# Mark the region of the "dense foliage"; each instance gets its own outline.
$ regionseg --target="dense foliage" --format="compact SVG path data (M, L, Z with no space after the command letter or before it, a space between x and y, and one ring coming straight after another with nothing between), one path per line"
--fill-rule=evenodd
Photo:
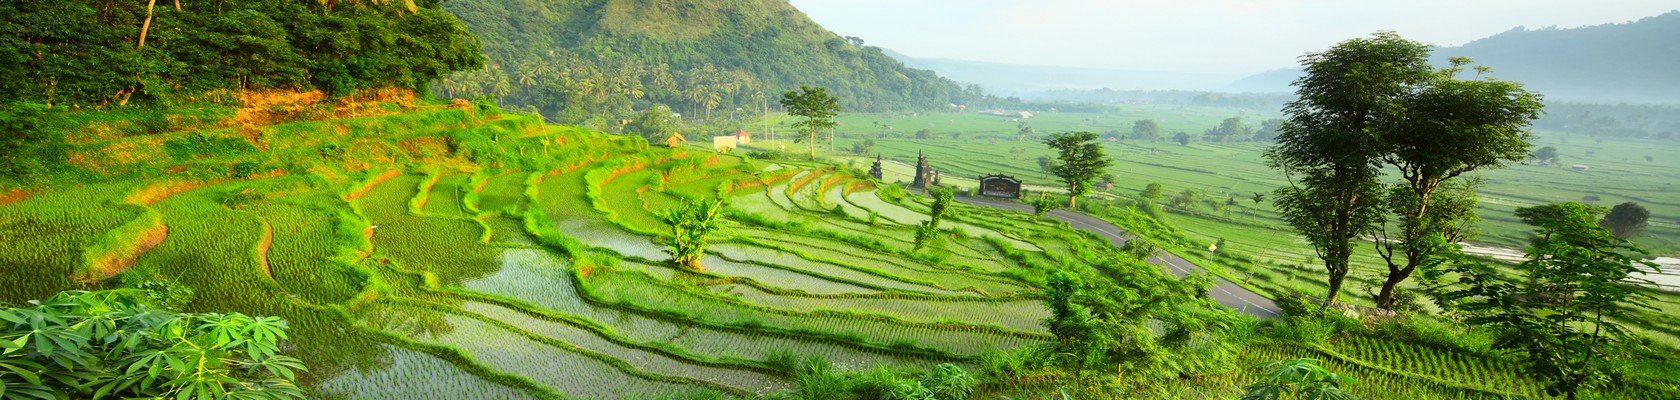
M831 129L837 124L834 119L840 110L838 99L830 95L826 88L820 87L801 86L797 91L788 91L783 94L780 104L787 109L788 115L803 118L793 124L793 128L806 132L806 137L796 137L795 141L805 141L808 147L810 159L815 159L815 152L818 133L826 129Z
M692 118L715 117L717 112L743 111L754 116L771 106L777 93L804 85L827 86L848 110L871 111L940 109L980 96L928 71L908 69L875 47L831 33L782 0L693 1L689 0L574 0L551 2L528 0L460 0L446 3L444 7L462 19L483 43L492 68L448 77L441 85L444 94L459 96L494 95L511 104L536 106L545 115L602 129L652 104L666 104Z
M287 322L276 317L252 317L240 314L180 314L147 306L139 293L128 291L64 292L22 308L0 309L0 397L6 398L58 399L67 396L79 398L274 399L304 398L301 390L291 382L296 372L306 370L299 360L278 354L286 334Z
M1340 385L1350 379L1326 370L1316 360L1308 359L1276 360L1266 366L1266 371L1261 380L1245 387L1245 393L1240 400L1314 399L1319 400L1333 400L1352 399L1353 397L1341 391Z
M1452 250L1450 244L1462 239L1464 222L1474 219L1471 206L1431 208L1441 197L1474 197L1474 184L1455 191L1437 191L1467 172L1499 167L1528 158L1531 135L1527 128L1543 108L1538 94L1525 90L1521 84L1481 76L1489 70L1478 66L1473 80L1458 77L1472 62L1467 58L1454 58L1449 67L1437 69L1429 65L1430 46L1382 31L1371 38L1345 41L1324 52L1304 57L1307 75L1296 82L1299 99L1284 108L1289 119L1278 126L1277 146L1266 153L1272 166L1290 176L1292 185L1279 190L1277 204L1285 219L1314 246L1325 263L1330 280L1327 301L1336 301L1352 250L1352 241L1366 235L1379 235L1377 250L1388 266L1387 275L1375 299L1378 307L1393 308L1399 284L1432 259ZM1385 195L1381 181L1385 165L1393 168L1401 180ZM1399 228L1390 241L1385 222L1392 215Z
M1574 399L1580 391L1608 384L1617 367L1614 361L1627 358L1617 344L1633 340L1635 334L1618 321L1640 307L1650 309L1650 296L1625 284L1634 274L1644 274L1640 267L1648 263L1636 260L1641 251L1594 222L1604 209L1581 203L1563 203L1517 209L1517 216L1535 228L1535 238L1527 250L1528 260L1516 266L1520 277L1506 277L1502 272L1478 262L1461 261L1450 270L1460 277L1445 298L1468 316L1468 323L1490 330L1496 338L1493 347L1523 354L1527 371L1548 382L1548 393Z
M1070 208L1076 206L1077 198L1089 192L1095 180L1106 171L1114 162L1105 155L1104 147L1097 140L1097 134L1090 132L1066 132L1055 133L1043 140L1046 145L1057 152L1059 161L1048 168L1052 174L1061 179L1068 190L1069 198L1068 204Z
M670 247L673 254L673 262L686 267L697 270L704 269L701 260L705 253L705 249L713 232L721 228L723 223L721 217L725 204L719 200L700 199L702 200L687 200L680 206L660 214L661 219L671 226Z
M58 105L91 106L196 96L215 89L318 89L340 95L357 89L388 87L422 88L442 74L479 67L482 60L478 46L458 20L440 10L438 0L410 2L348 2L329 8L329 2L297 1L238 2L221 0L176 2L177 7L138 1L76 0L12 2L0 6L0 98Z
M1428 46L1403 39L1392 33L1380 33L1372 37L1347 40L1326 51L1303 56L1306 75L1295 83L1299 98L1283 108L1289 120L1282 127L1276 146L1265 153L1270 165L1288 175L1291 185L1278 190L1276 204L1282 217L1317 250L1327 272L1327 303L1336 301L1347 273L1356 240L1374 231L1382 216L1379 160L1382 149L1377 139L1386 122L1400 119L1400 100L1410 85L1427 79L1430 68L1426 61Z

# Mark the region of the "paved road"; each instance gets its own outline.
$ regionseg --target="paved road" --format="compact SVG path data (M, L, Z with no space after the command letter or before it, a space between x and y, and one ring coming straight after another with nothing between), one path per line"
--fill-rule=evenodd
M1224 305L1257 316L1267 318L1281 315L1281 310L1273 301L1252 291L1221 278L1215 277L1215 281L1208 291L1211 298ZM1063 221L1076 228L1092 232L1104 237L1116 246L1122 246L1132 236L1111 223L1084 213L1066 210L1053 210L1048 215L1059 220ZM1152 264L1165 267L1178 278L1193 272L1204 272L1204 269L1170 252L1160 251L1146 261ZM1017 202L982 198L958 196L957 200L969 204L1030 213L1034 209L1029 205Z

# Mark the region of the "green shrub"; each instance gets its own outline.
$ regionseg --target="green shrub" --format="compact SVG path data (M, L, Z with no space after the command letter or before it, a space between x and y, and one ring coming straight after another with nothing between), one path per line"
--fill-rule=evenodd
M291 382L296 372L307 370L299 360L279 354L288 323L276 317L252 317L241 314L179 314L146 306L145 294L121 291L91 292L70 291L36 302L33 307L0 309L0 370L5 370L4 398L97 398L107 396L123 398L194 398L303 399L303 391Z
M928 371L921 380L920 385L926 388L930 392L931 397L943 400L966 400L973 391L976 385L976 379L961 368L955 365L947 363L943 363L935 366Z

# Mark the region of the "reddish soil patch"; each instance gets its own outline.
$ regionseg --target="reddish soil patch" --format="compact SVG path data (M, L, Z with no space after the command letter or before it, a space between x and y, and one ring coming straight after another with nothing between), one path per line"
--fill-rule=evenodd
M272 226L265 221L263 224L264 231L262 240L258 243L257 250L258 261L265 276L273 280L274 278L270 267L269 256L268 256L274 240L274 234Z
M843 193L848 195L864 189L871 189L875 187L874 183L867 181L855 181L849 184L848 184Z
M89 282L96 282L108 279L132 267L142 255L161 244L168 237L168 227L160 222L156 222L135 238L132 246L125 246L110 251L93 259L86 276L78 277L78 281Z
M436 183L441 179L441 175L433 175L430 179L422 183L418 195L421 198L415 204L415 209L423 209L429 201L431 192Z
M15 188L0 194L0 205L5 205L19 202L28 198L31 194L21 189Z
M363 196L378 185L401 174L401 170L391 170L377 176L360 187L350 193L346 196L346 200L356 200Z
M639 171L647 167L649 163L645 161L639 161L623 166L610 172L607 176L602 179L601 185L604 186L610 183L620 177L627 174Z
M131 193L125 198L124 202L138 205L149 206L166 199L174 195L206 186L222 182L224 180L212 180L210 181L175 181L154 183Z

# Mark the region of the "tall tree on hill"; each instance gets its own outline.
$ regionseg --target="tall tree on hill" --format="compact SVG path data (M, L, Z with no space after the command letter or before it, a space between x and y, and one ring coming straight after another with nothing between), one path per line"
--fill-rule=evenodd
M681 122L673 116L673 111L668 107L656 104L644 111L635 119L625 126L625 132L639 135L644 138L650 143L660 143L672 134L679 132Z
M793 116L803 117L804 119L793 124L794 128L803 130L808 134L802 139L796 139L807 141L810 159L815 159L815 148L818 132L837 126L834 118L839 110L839 104L836 98L828 94L827 89L820 87L802 86L799 91L789 91L784 94L781 104L786 108L788 113Z
M1471 60L1456 56L1449 67L1436 71L1435 76L1422 82L1400 101L1406 112L1381 132L1383 161L1398 170L1403 190L1393 192L1402 199L1390 202L1392 212L1398 216L1400 231L1396 240L1377 240L1377 249L1389 271L1375 302L1382 308L1393 308L1398 286L1430 259L1453 249L1450 232L1457 230L1458 218L1473 217L1473 213L1458 212L1432 213L1431 205L1441 184L1463 174L1485 168L1495 168L1525 159L1531 146L1529 124L1538 117L1543 106L1539 95L1524 90L1521 84L1487 78L1464 80L1456 77ZM1419 62L1426 62L1428 54L1416 54ZM1478 78L1487 69L1478 66ZM1402 253L1404 260L1397 259L1396 252Z
M1058 152L1060 162L1050 167L1050 172L1063 180L1067 186L1069 194L1068 208L1076 207L1076 198L1090 192L1093 181L1112 165L1112 161L1106 156L1103 148L1097 140L1097 134L1090 132L1064 132L1054 134L1044 142Z
M1547 146L1538 149L1531 154L1529 158L1536 161L1541 165L1546 166L1556 165L1560 162L1560 158L1557 149L1551 146Z
M1281 127L1276 145L1265 153L1269 165L1285 173L1291 185L1277 190L1275 204L1284 219L1312 245L1327 271L1328 287L1325 301L1336 302L1349 269L1349 260L1353 253L1353 241L1373 232L1381 219L1383 206L1380 163L1383 147L1379 139L1386 122L1398 120L1401 102L1409 87L1431 77L1431 68L1427 62L1428 46L1401 38L1392 32L1381 32L1372 37L1347 40L1323 52L1307 54L1303 59L1306 74L1294 83L1298 97L1283 108L1288 121Z
M1268 142L1272 141L1276 138L1281 127L1285 121L1282 119L1269 119L1262 122L1260 128L1255 130L1253 134L1253 140L1261 142Z
M1160 137L1160 127L1153 119L1137 120L1132 129L1132 135L1133 139L1146 140L1150 142L1155 142Z
M1157 201L1164 193L1164 189L1161 184L1152 182L1148 184L1140 194L1141 197L1151 202Z
M1517 209L1516 215L1534 228L1534 238L1527 250L1527 260L1516 267L1519 276L1511 279L1504 271L1473 261L1455 262L1449 270L1459 276L1444 297L1448 305L1469 315L1468 322L1494 333L1494 348L1524 354L1525 371L1549 383L1547 393L1576 399L1578 391L1605 384L1623 347L1618 344L1635 338L1621 323L1630 311L1640 308L1649 309L1650 297L1626 283L1636 274L1644 274L1637 256L1643 252L1595 223L1594 219L1604 209L1581 203L1564 203Z
M1645 231L1650 213L1645 207L1633 202L1626 202L1613 207L1603 219L1599 221L1599 225L1611 231L1616 237L1624 239L1631 239L1641 234Z

